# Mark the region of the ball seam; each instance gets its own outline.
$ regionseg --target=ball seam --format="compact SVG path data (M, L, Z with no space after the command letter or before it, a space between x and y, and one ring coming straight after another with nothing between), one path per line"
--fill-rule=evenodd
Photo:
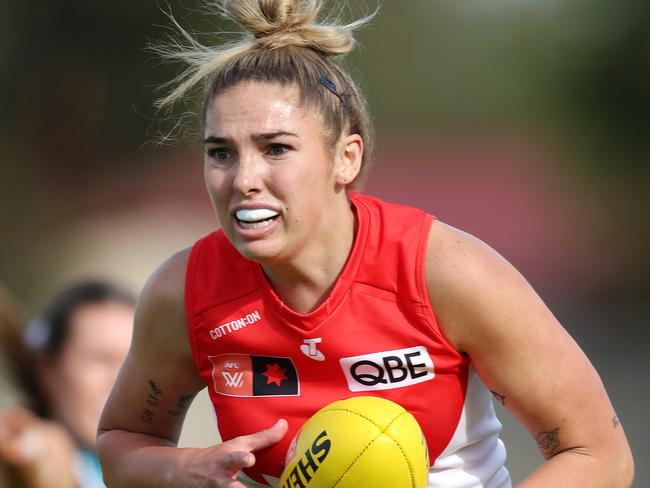
M374 420L359 412L351 409L339 408L325 410L328 412L345 412L354 414L366 420L378 428L379 432L377 434L359 453L351 462L335 482L332 488L336 488L345 476L371 445L378 439L380 435L385 434L396 443L408 467L411 480L411 486L415 486L413 469L406 456L402 447L394 437L386 433L387 431L394 422L403 415L409 413L405 411L400 412L383 428L374 421Z
M414 487L416 486L415 475L413 467L398 439L390 434L391 433L384 432L384 434L394 441L402 455L408 467L411 479L411 486ZM405 412L402 413L391 422L391 424L401 416L409 412Z
M334 409L328 409L323 411L322 413L331 412L345 412L354 414L366 420L371 423L376 427L381 430L384 428L371 418L358 411L352 409L346 408L336 408ZM386 428L390 427L394 421L405 413L409 413L403 410L392 419L390 421Z

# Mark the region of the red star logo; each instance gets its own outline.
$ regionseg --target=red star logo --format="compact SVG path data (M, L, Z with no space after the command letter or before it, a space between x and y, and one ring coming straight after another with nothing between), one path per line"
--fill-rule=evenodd
M281 386L282 380L288 379L284 373L287 368L281 368L276 362L271 364L267 364L267 370L261 374L267 377L267 384L275 383L279 387Z

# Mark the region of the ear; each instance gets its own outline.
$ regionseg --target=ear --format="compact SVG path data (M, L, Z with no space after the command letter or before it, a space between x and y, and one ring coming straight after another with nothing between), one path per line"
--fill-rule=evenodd
M355 180L361 169L364 147L363 140L359 134L351 134L346 136L342 136L337 147L336 163L336 183L345 187Z

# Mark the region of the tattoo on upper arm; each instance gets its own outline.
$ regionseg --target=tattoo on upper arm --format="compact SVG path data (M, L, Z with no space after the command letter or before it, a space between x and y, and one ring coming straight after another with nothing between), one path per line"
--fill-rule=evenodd
M620 427L621 423L617 415L614 415L612 421L614 428Z
M560 443L559 438L559 428L554 429L554 430L546 432L540 432L535 438L536 441L541 452L546 456L551 456L555 452L558 447Z
M148 379L150 390L147 397L146 402L146 406L140 418L141 421L145 423L152 423L155 412L154 408L155 409L158 405L160 401L160 398L163 394L163 392L154 381Z
M173 410L168 410L169 414L175 417L179 417L185 414L189 408L194 397L194 394L188 394L190 395L180 396L177 401L176 408Z
M505 406L505 401L506 397L495 391L491 390L490 391L495 398L504 406Z

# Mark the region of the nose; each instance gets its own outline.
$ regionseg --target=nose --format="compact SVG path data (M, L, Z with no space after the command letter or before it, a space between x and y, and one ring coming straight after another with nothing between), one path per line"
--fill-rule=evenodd
M260 192L263 186L262 179L262 166L260 161L252 154L241 154L238 162L234 167L235 174L233 180L233 189L243 195L248 195Z

